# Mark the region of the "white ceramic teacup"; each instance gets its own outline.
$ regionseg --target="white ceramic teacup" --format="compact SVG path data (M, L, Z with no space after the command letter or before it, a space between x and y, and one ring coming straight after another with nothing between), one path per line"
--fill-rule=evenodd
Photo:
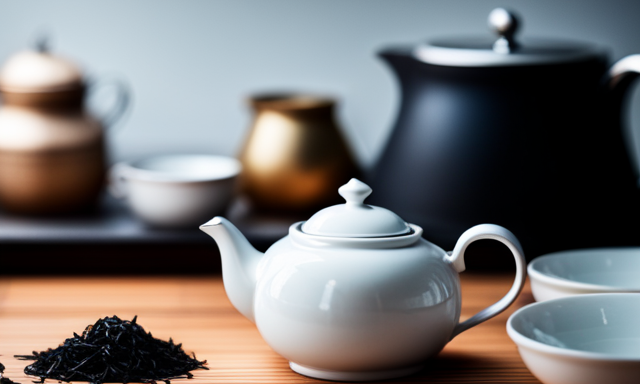
M538 257L528 265L528 273L530 278L532 293L537 302L575 295L593 293L628 292L640 292L640 248L635 247L627 248L599 248L562 251Z
M633 384L640 382L640 328L637 323L640 316L640 295L636 293L603 293L579 295L530 304L513 313L507 322L507 333L516 344L524 362L529 369L543 384L600 384L604 383Z
M241 169L240 162L231 157L208 155L164 155L128 162L117 163L110 169L110 192L116 197L126 199L133 212L146 223L153 226L178 228L198 225L212 216L224 212L233 197L236 181Z

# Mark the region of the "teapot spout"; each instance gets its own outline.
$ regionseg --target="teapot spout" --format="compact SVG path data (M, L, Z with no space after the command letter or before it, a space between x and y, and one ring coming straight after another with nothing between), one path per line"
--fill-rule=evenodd
M263 254L255 249L236 227L223 217L216 217L199 227L204 232L213 238L217 243L221 256L224 288L231 302L237 310L251 321L255 323L253 303L257 279L257 265Z

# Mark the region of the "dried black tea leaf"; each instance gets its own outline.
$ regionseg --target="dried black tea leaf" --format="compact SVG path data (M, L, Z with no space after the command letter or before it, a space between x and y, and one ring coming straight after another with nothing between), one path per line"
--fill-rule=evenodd
M19 384L21 383L14 382L8 378L4 377L4 373L5 367L1 362L0 364L0 384Z
M174 344L173 340L165 341L157 339L136 323L137 316L129 321L113 316L98 320L95 324L88 326L81 335L74 333L74 337L66 339L64 343L57 348L41 352L34 351L32 355L18 355L14 357L23 360L36 360L33 364L26 367L24 372L28 375L39 377L42 384L46 378L62 381L85 381L96 384L107 383L128 383L132 382L153 383L160 380L169 383L171 379L192 378L190 371L197 369L208 369L205 361L198 361L194 355L190 356L183 351L182 344Z

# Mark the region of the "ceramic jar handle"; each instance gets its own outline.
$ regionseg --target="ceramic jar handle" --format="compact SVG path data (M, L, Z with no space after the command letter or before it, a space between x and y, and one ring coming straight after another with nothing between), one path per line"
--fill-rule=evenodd
M445 257L452 265L455 270L459 273L465 271L464 254L469 244L477 240L486 239L491 239L499 241L506 245L512 253L514 257L516 265L516 274L514 282L510 290L504 297L494 304L484 309L465 321L456 325L453 331L451 338L453 338L462 332L495 316L503 311L514 302L524 285L526 276L526 263L521 245L517 239L510 231L503 227L491 224L482 224L473 227L464 232L458 240L451 255Z
M106 77L104 78L94 79L89 85L90 92L93 97L102 89L113 88L115 91L115 99L108 111L104 112L100 115L99 119L105 128L110 128L113 126L122 118L129 107L131 97L131 93L128 85L123 81L114 77Z

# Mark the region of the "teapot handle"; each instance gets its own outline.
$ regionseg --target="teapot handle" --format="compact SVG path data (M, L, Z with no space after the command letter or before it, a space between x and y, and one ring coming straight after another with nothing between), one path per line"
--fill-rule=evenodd
M451 263L454 269L459 273L465 271L464 254L468 246L474 241L484 239L491 239L499 241L507 246L512 253L516 264L516 274L514 282L511 288L505 296L497 302L490 306L484 309L465 321L457 324L454 328L451 339L464 331L489 319L495 316L503 311L513 303L524 286L526 275L526 263L521 245L516 237L507 229L497 225L491 224L482 224L473 227L464 232L458 240L451 255L445 257L447 261Z

